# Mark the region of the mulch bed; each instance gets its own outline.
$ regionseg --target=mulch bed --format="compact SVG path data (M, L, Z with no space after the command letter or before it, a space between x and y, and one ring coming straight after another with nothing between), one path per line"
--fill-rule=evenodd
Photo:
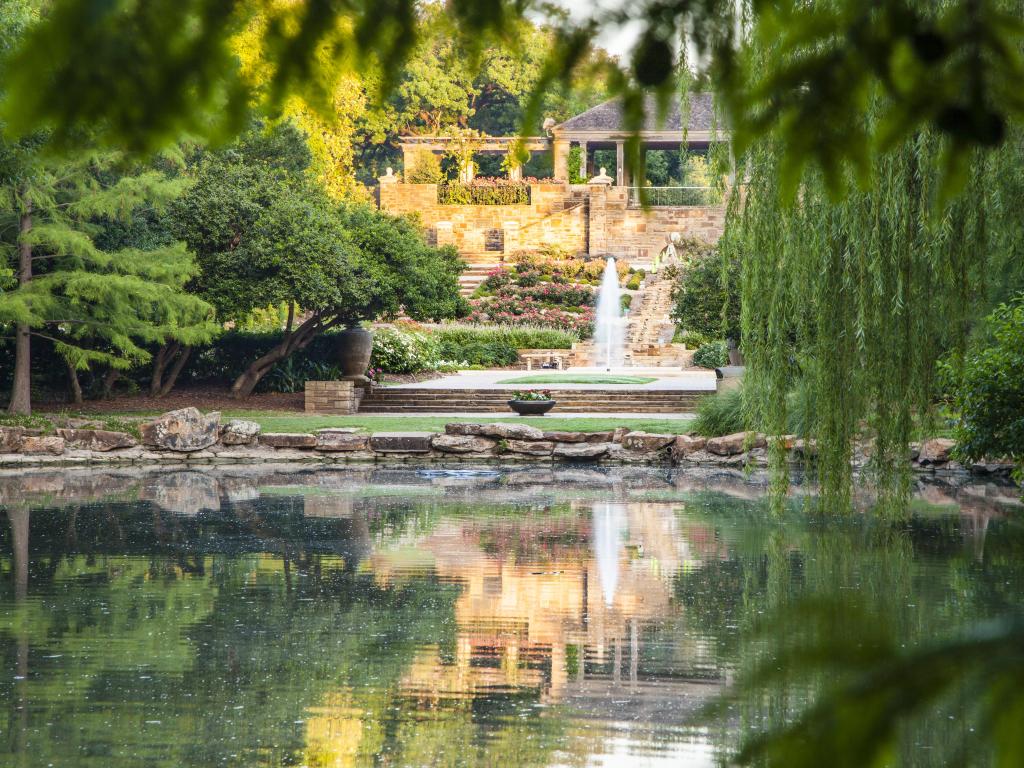
M243 400L232 399L225 388L185 388L174 390L165 397L155 398L143 394L121 395L105 400L88 400L81 405L59 402L36 403L33 408L38 412L50 412L71 411L79 413L105 413L142 411L149 412L163 412L191 406L198 407L201 411L246 410L262 410L294 413L304 411L304 393L257 393Z
M304 412L304 393L256 393L243 400L232 399L226 388L210 387L192 387L188 388L177 388L163 398L154 398L144 394L122 394L106 400L88 400L80 405L66 402L46 401L33 403L34 410L41 413L73 412L77 413L162 412L193 406L205 412L232 410L276 411L289 413ZM436 378L443 374L433 372L423 372L414 374L388 374L385 378L385 385L417 382Z

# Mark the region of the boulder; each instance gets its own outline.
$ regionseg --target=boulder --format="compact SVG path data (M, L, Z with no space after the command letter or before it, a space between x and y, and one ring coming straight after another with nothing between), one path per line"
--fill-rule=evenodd
M218 440L220 416L219 411L203 415L197 408L189 407L168 412L150 422L145 423L140 426L143 444L161 449L184 452L198 451L212 446Z
M65 442L65 447L72 449L84 449L102 452L137 446L138 442L129 434L121 432L91 429L61 428L56 430L57 436L63 438Z
M558 443L554 445L552 456L569 459L589 459L598 458L606 454L609 449L609 444L605 443Z
M258 436L258 441L259 445L275 448L314 448L317 444L317 439L314 435L305 433L263 433Z
M65 442L63 438L55 436L26 436L21 438L19 451L24 454L43 454L60 455L64 452Z
M475 453L492 452L496 447L497 441L482 436L460 435L450 435L446 434L434 437L431 443L433 449L446 453Z
M587 442L590 433L569 431L547 431L543 433L543 439L546 441L569 443L576 443Z
M233 419L222 428L220 438L222 444L227 445L255 445L262 429L259 424L252 421Z
M817 456L818 448L816 441L812 440L797 439L794 442L792 450L798 456L804 458Z
M621 443L623 438L633 430L627 427L616 427L612 434L612 442Z
M329 452L364 451L368 449L369 443L369 436L365 434L360 434L348 429L322 429L315 432L315 447L316 451Z
M372 450L383 453L428 453L431 449L431 442L436 433L428 432L376 432L370 438L370 446Z
M480 425L480 435L504 439L529 440L540 440L544 439L544 432L538 428L526 425L497 422L493 423Z
M450 423L445 425L445 432L449 435L481 435L481 430L483 425L475 423Z
M536 456L550 456L556 444L550 440L536 441L509 440L506 446L507 452Z
M917 459L920 464L925 465L939 464L948 462L951 458L951 452L956 445L955 441L947 438L934 438L923 441Z
M639 452L648 453L655 452L667 447L674 442L675 435L665 434L648 433L640 431L634 431L623 436L621 443L626 449Z
M678 435L675 438L671 448L672 459L677 461L691 454L704 449L707 441L706 438L700 436Z
M740 454L751 448L761 448L767 445L765 437L758 433L740 432L724 436L709 438L706 443L706 451L722 456L732 456Z
M22 439L29 436L37 437L42 434L42 429L33 429L13 426L11 427L0 427L0 453L14 453L20 450Z

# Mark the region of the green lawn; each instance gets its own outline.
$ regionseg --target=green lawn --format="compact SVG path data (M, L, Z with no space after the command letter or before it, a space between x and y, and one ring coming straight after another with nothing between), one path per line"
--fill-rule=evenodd
M636 430L676 434L686 433L691 423L690 419L660 419L656 417L616 418L569 418L531 417L521 418L511 414L504 416L443 417L357 415L351 416L319 416L291 415L269 412L238 411L224 413L222 418L244 418L258 422L265 432L309 432L326 427L356 427L365 432L411 431L443 432L446 424L454 422L471 422L475 423L498 422L520 423L538 427L546 430L595 432L612 430L623 425Z
M656 381L656 378L606 374L542 374L501 380L496 383L501 384L610 384L643 385Z
M345 416L291 414L278 411L240 410L222 411L222 423L233 418L252 420L260 424L264 432L310 432L327 427L355 427L365 432L410 431L444 432L446 424L454 422L471 422L476 423L499 422L528 424L550 431L575 431L592 432L607 431L622 427L651 432L682 434L688 432L693 419L660 419L655 415L641 415L631 418L567 417L519 417L513 414L484 414L473 416L416 416L359 415ZM156 412L126 412L98 414L65 412L60 417L77 416L100 422L108 429L131 432L137 436L139 422L160 415ZM0 413L0 426L11 425L42 427L49 433L54 426L50 420L57 414L40 414L29 418L9 417Z

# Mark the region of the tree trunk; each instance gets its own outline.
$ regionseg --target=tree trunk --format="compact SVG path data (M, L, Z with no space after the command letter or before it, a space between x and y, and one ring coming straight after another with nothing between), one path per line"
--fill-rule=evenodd
M8 407L8 413L19 415L31 415L31 350L30 346L31 330L28 324L17 323L16 328L16 340L14 378L10 403ZM18 279L19 287L27 285L32 280L32 247L26 240L32 228L32 202L27 200L19 221L19 243L18 247L19 263Z
M81 405L83 401L82 389L80 383L77 370L73 364L65 360L68 374L69 390L74 404Z
M154 359L153 370L150 385L150 396L156 398L164 397L171 391L192 352L192 346L182 346L178 341L172 341L161 346ZM168 372L167 368L173 359L175 361Z
M166 367L168 361L173 354L172 348L176 346L177 342L161 345L154 358L149 391L150 397L156 397L162 387L163 377L163 373Z
M159 398L167 395L173 388L177 379L190 357L193 348L190 346L184 346L179 349L178 356L155 396Z
M340 322L340 318L335 318L327 323L322 323L322 315L315 313L293 332L287 332L281 342L251 364L234 382L229 393L236 399L242 399L250 395L261 379L278 363L286 359L295 352L305 348L317 335Z
M117 369L111 368L104 376L102 382L102 395L103 399L107 399L112 398L114 386L121 376L121 371Z

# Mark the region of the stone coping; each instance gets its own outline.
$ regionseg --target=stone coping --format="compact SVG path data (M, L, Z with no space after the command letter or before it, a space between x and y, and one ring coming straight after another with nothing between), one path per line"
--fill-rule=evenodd
M761 469L768 466L768 437L762 434L742 433L707 439L699 436L648 433L622 427L608 432L545 431L536 427L514 422L453 422L446 425L445 433L392 431L367 434L344 428L325 428L312 433L263 433L255 422L234 419L221 426L218 414L201 415L196 409L180 409L141 426L142 445L128 434L85 429L60 429L56 435L43 436L36 430L0 426L0 467L108 465L177 465L227 463L463 462L513 464L528 463L590 463ZM931 473L966 473L1008 475L1013 465L1001 462L981 463L966 467L952 460L953 441L938 437L913 447L910 458L913 470ZM794 466L813 459L815 447L789 435L777 438ZM854 469L864 468L868 458L865 448L856 449L853 459Z

